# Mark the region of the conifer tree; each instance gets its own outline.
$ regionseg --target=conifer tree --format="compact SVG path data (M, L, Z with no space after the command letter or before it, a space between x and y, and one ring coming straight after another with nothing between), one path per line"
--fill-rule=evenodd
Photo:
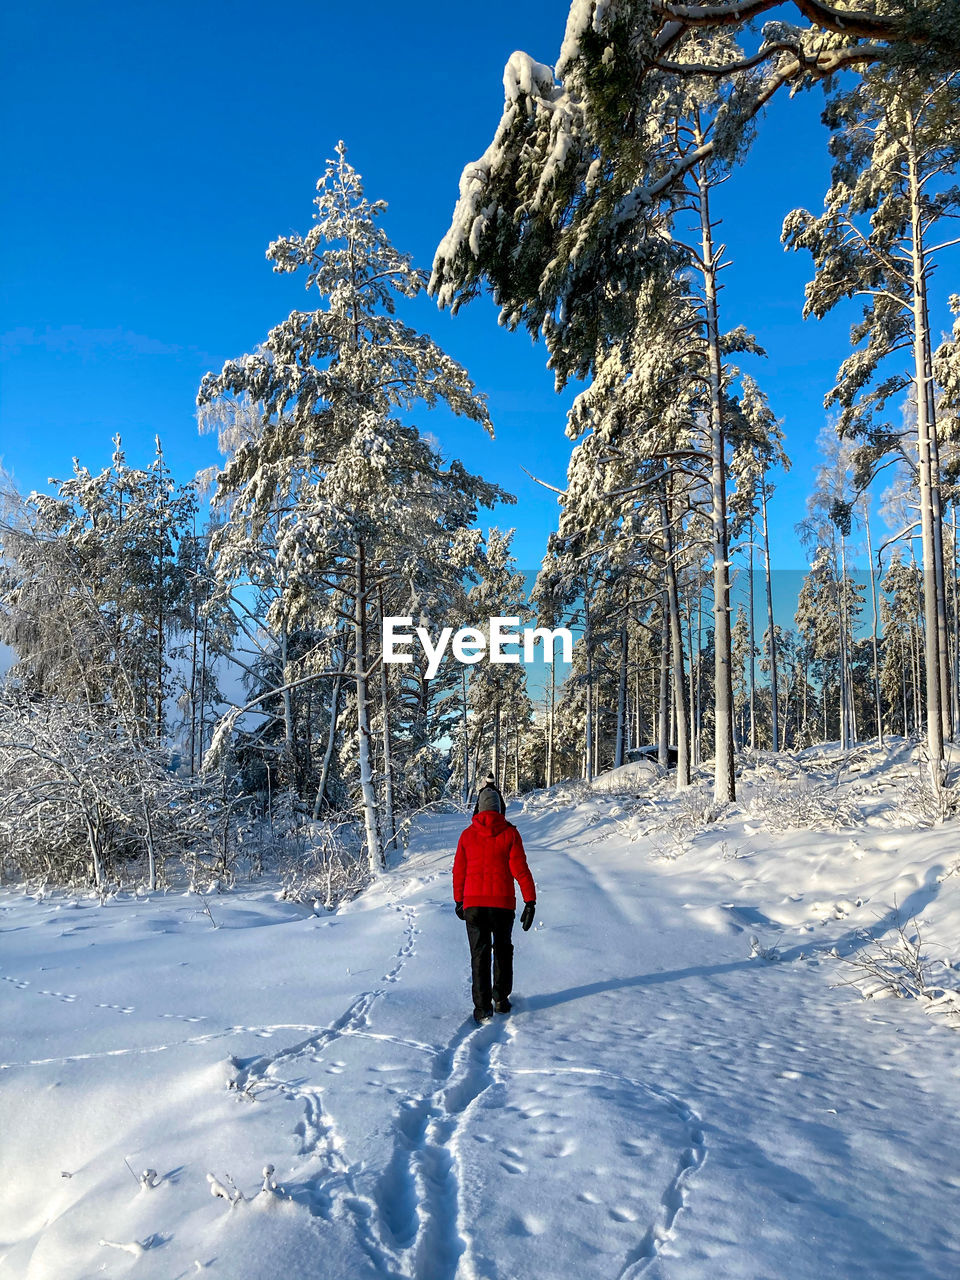
M357 773L369 865L374 873L382 863L382 839L375 780L372 675L380 661L373 628L379 589L389 581L415 579L420 562L447 563L457 573L457 531L472 524L478 503L491 504L502 495L454 462L445 467L439 453L396 415L419 404L429 407L442 403L490 431L487 410L465 371L430 339L407 326L395 314L397 297L415 297L426 277L392 246L379 223L385 203L369 201L341 143L318 184L314 225L306 236L282 237L266 251L277 272L305 270L307 289L316 289L323 300L317 311L295 312L271 331L262 346L203 379L198 398L201 406L224 397L245 397L259 407L254 438L242 442L218 479L218 495L229 504L231 520L215 538L214 552L225 576L234 575L230 546L241 546L240 563L250 565L267 522L276 522L275 596L267 619L279 630L308 625L333 630L345 624L351 636L350 672L355 694ZM429 515L432 536L423 543L424 520Z
M903 433L883 419L888 400L909 391L916 409L916 431L912 446L917 474L924 575L925 661L928 749L934 782L939 782L944 737L951 733L947 608L943 560L941 477L928 296L930 276L937 253L956 239L951 232L937 245L934 226L960 209L960 188L944 184L960 159L960 71L942 74L900 69L871 71L852 87L833 94L825 116L832 129L833 175L821 216L797 209L784 221L784 239L791 248L810 250L817 273L807 288L806 314L824 315L845 297L864 296L863 318L852 330L853 353L844 362L826 404L840 406L839 432L862 440L860 467L864 482L886 455L909 447ZM910 352L909 368L900 370L889 362L902 349Z

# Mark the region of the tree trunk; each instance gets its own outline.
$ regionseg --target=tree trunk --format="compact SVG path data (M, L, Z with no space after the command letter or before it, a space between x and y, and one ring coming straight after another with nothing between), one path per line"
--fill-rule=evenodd
M492 771L498 786L501 785L501 715L500 690L498 684L494 709L494 727L492 761Z
M849 643L848 612L846 605L846 593L847 579L845 564L845 538L840 536L840 574L838 610L840 637L840 745L842 750L847 750L851 747L850 699L849 678L850 672L848 663Z
M749 746L751 751L755 751L757 746L756 729L755 664L754 571L754 545L755 531L754 522L751 518L749 530L748 603L748 677L749 699Z
M658 723L658 763L665 770L668 766L669 706L669 655L671 642L670 623L670 605L667 591L665 586L662 595L662 619L659 676ZM666 578L666 567L664 573Z
M364 821L368 863L371 876L376 877L385 863L379 834L376 796L371 767L371 733L369 716L366 645L366 570L364 545L361 541L358 546L356 595L354 605L355 674L358 727L358 759L362 809Z
M689 718L688 726L689 758L696 760L696 743L698 730L697 721L697 699L698 667L695 660L693 632L694 598L693 599L694 586L691 578L688 589L685 593L687 638L686 653L686 702ZM673 542L671 537L671 547Z
M585 583L584 601L585 619L584 640L586 648L586 705L585 728L585 777L588 782L592 782L594 774L594 737L595 729L593 719L593 686L592 641L589 590Z
M679 792L690 784L689 734L686 701L683 644L679 599L668 498L666 494L660 498L661 525L667 592L670 640L672 653L674 706L678 760L677 765L676 788Z
M554 779L554 738L555 726L554 722L555 710L555 680L556 658L555 640L552 640L553 650L552 654L548 732L548 742L546 764L546 787L552 787Z
M620 636L620 655L618 693L615 747L614 767L621 767L624 762L624 755L626 719L627 673L627 628L625 620L621 625Z
M325 800L331 762L336 740L337 725L339 712L339 701L342 677L338 672L334 679L330 705L327 741L321 768L321 773L312 814L314 820L319 817ZM345 665L347 653L341 652L338 658L338 667Z
M195 777L196 750L197 670L199 631L198 575L196 560L198 553L198 546L196 534L195 519L191 547L191 559L193 577L191 588L191 628L192 632L189 695L190 719L190 775Z
M871 533L869 515L869 498L865 493L863 502L866 538L867 542L869 572L871 587L872 611L872 658L874 693L878 743L881 748L883 744L882 707L879 674L878 632L879 623L876 574L873 566Z
M203 620L201 639L201 656L199 705L198 709L199 755L201 762L205 751L205 718L206 712L208 635L209 621L205 612Z
M388 835L385 847L396 846L397 836L394 803L394 789L392 747L390 724L389 689L386 665L380 656L380 687L384 790L384 816L385 828ZM378 586L378 599L381 623L384 615L384 607L382 586Z
M761 479L761 510L765 563L765 579L769 644L768 652L771 676L772 750L777 753L780 749L779 709L778 694L779 689L778 676L778 650L773 605L771 559L770 555L766 482L765 477Z
M942 583L942 563L937 571L937 524L940 518L938 477L935 473L927 369L929 338L926 322L926 289L922 218L918 166L911 133L907 141L908 170L912 232L911 258L914 325L914 371L916 390L920 512L923 578L924 650L927 741L931 782L939 790L943 755L943 691L941 675L941 645L943 602L937 583Z
M286 762L286 772L291 775L295 766L292 691L289 687L292 677L288 663L288 633L286 624L283 624L280 631L280 647L282 671L282 682L283 688L282 697L284 732L284 754Z
M709 206L709 184L706 163L700 162L697 172L701 229L706 332L709 369L711 481L711 518L713 539L715 643L715 799L722 802L733 801L736 797L733 733L733 710L730 605L729 551L727 517L725 441L722 413L721 388L722 369L717 291L717 271Z
M84 823L87 831L88 843L91 854L91 861L95 887L99 891L103 888L102 854L99 823L94 821L84 805L83 810Z
M464 806L468 804L470 792L470 755L468 709L468 698L466 665L461 663L461 723L463 762L463 776L462 799Z

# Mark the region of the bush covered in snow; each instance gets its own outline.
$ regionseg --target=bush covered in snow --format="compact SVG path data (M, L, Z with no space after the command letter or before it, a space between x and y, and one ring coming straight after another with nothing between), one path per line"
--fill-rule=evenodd
M170 858L186 859L212 843L219 805L216 793L210 787L182 779L170 770L167 754L131 737L122 720L106 714L95 714L82 705L50 699L36 702L11 691L0 695L0 860L4 876L67 885L88 885L102 891L126 881L145 878L152 886L162 879L165 864Z
M920 922L915 918L905 924L898 912L896 930L879 939L866 932L860 934L861 948L841 959L854 974L848 981L857 987L865 999L891 997L921 1000L933 1012L939 1012L953 1019L960 1019L960 990L949 984L954 971L941 960L930 957L925 947Z
M607 794L635 793L639 790L646 789L650 783L660 778L664 772L655 761L645 759L628 763L601 773L593 781L591 785L594 791Z

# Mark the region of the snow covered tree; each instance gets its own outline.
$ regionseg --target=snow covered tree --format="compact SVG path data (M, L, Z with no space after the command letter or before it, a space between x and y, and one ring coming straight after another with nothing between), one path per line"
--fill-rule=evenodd
M746 529L748 536L749 629L748 660L752 664L749 647L753 645L753 596L754 530L758 522L764 556L767 616L765 669L769 670L771 682L771 746L774 751L780 750L777 643L779 632L774 620L771 564L768 519L768 503L774 488L770 475L772 468L788 469L790 464L783 447L783 435L781 427L756 381L748 375L742 375L739 405L740 428L730 470L735 486L731 500L734 534ZM754 688L751 668L750 690L752 730L754 714Z
M95 475L75 460L73 477L56 483L57 495L35 494L16 503L4 531L5 570L0 623L0 636L16 653L13 675L22 686L68 698L83 696L90 706L109 704L131 718L131 730L159 744L165 739L167 703L177 692L170 650L171 640L187 623L189 586L176 550L193 523L197 499L192 486L176 486L167 468L158 439L155 461L146 469L129 468L118 436L111 466Z
M442 403L490 431L486 408L465 371L428 337L413 330L395 315L397 297L413 298L425 285L425 275L391 245L379 222L386 205L365 198L362 183L340 144L318 185L313 228L304 236L283 237L270 245L266 254L280 273L305 269L307 288L317 290L324 302L316 311L294 313L271 331L261 348L204 377L197 399L202 406L221 398L246 397L259 408L252 438L242 441L218 478L218 499L229 507L230 519L212 547L221 575L228 580L251 570L264 529L269 526L276 553L269 570L274 595L267 617L274 629L316 627L329 632L344 626L351 638L348 662L355 700L357 776L369 864L374 873L382 863L382 842L374 766L371 675L379 660L371 632L380 588L394 579L413 583L424 560L459 572L462 549L459 532L472 525L478 504L490 505L503 495L453 462L449 466L417 430L397 417L418 403L430 407ZM422 542L425 514L431 516L432 537Z
M679 292L669 282L684 280L686 316L665 320L679 352L695 334L695 356L686 366L687 433L700 437L678 447L708 493L714 573L715 789L719 799L734 795L727 500L728 392L724 354L753 346L743 330L722 334L717 301L721 251L715 243L709 193L745 150L762 86L752 67L787 55L784 45L747 62L728 31L697 32L681 20L669 39L669 66L650 59L651 14L647 6L586 4L574 3L556 72L515 53L505 72L506 105L501 126L485 157L465 170L451 227L437 251L431 285L440 302L457 308L488 282L508 326L523 324L545 340L559 387L571 376L590 377L609 388L635 375L646 349L663 340L661 327L644 326L642 317L654 311L644 293ZM685 227L682 214L692 208L696 227ZM683 232L696 230L696 243L683 243ZM640 449L650 458L653 448L645 441Z
M857 737L853 684L854 623L861 610L863 591L855 585L847 564L848 547L853 525L854 494L851 473L854 446L836 438L827 428L819 438L826 457L824 464L818 469L816 487L808 499L808 516L796 527L801 540L814 548L813 566L806 582L816 584L821 595L814 608L836 610L836 624L830 623L830 633L836 640L835 660L839 702L839 739L843 749L849 748ZM811 611L802 589L800 602L806 605L803 629L810 635ZM829 656L824 649L824 639L819 637L815 652L822 661L829 662Z
M922 682L923 615L921 574L915 564L905 562L900 552L895 551L881 585L880 612L883 629L883 656L880 674L880 682L886 704L890 730L908 736L921 733L923 721Z
M431 287L444 305L460 306L489 284L505 323L545 337L559 378L588 373L596 348L622 325L623 298L662 256L656 236L635 233L701 163L729 157L766 103L783 88L792 93L848 67L932 65L952 70L960 54L960 19L951 0L885 0L882 8L838 8L812 0L721 0L705 6L671 4L665 0L572 0L557 64L553 68L517 51L504 69L504 111L489 148L464 168L452 224L438 251ZM679 155L672 152L663 127L665 94L681 92L685 80L712 82L725 106L721 123L699 146ZM610 287L596 288L599 275Z
M752 750L756 746L756 713L753 696L754 690L750 672L759 651L752 638L752 631L746 610L741 606L737 611L736 618L732 631L732 651L734 707L739 730L737 740L741 746L748 743Z
M939 782L944 737L951 735L950 682L937 419L928 301L929 281L935 257L955 236L935 245L930 234L937 223L960 210L960 188L946 184L960 160L960 72L900 68L869 71L853 86L832 96L825 117L832 129L833 175L821 216L797 209L784 221L784 240L793 248L807 248L813 256L817 274L808 286L805 313L822 317L844 297L864 296L863 318L852 330L853 353L844 363L826 403L840 406L839 432L862 439L861 467L867 476L890 452L906 450L905 433L882 419L888 400L908 390L916 407L914 450L919 502L924 575L925 659L928 749L935 784ZM911 352L909 369L897 369L890 361L901 349Z
M101 892L143 878L152 890L162 879L166 860L182 860L211 844L212 826L219 812L215 795L171 772L167 755L131 732L131 721L115 714L109 707L91 710L81 701L67 701L56 696L38 698L13 689L0 691L0 862L23 878L45 883L91 886Z
M515 778L520 739L533 712L526 689L525 669L518 657L517 663L495 664L485 660L471 666L468 679L469 731L471 777L476 780L489 768L503 790L508 788L508 763L513 763ZM469 591L467 601L469 624L484 636L489 653L490 618L516 617L523 626L530 618L526 578L518 570L510 549L513 532L491 528L486 535L484 553L477 566L478 581Z

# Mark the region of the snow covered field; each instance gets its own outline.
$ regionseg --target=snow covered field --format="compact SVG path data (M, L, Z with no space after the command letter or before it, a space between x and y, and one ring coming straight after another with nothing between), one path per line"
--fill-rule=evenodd
M336 915L314 915L258 889L206 898L169 894L107 901L0 894L0 1153L0 1278L67 1280L103 1276L166 1280L206 1273L229 1280L417 1277L421 1280L635 1280L804 1280L960 1275L960 1039L951 1019L910 1000L862 1000L837 957L862 947L861 929L883 938L900 918L921 917L930 955L960 963L960 881L956 822L917 829L903 800L914 770L903 751L863 754L854 771L817 754L746 776L742 803L696 834L695 803L673 801L662 788L651 802L560 788L513 808L538 886L538 921L530 934L517 933L515 1012L476 1029L471 1021L466 938L450 902L449 873L460 817L429 818L404 863ZM786 831L788 815L831 811L838 824Z

